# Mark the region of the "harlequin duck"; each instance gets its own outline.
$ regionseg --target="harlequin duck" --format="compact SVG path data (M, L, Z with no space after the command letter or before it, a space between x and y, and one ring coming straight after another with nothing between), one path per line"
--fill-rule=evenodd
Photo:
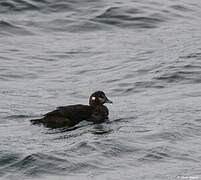
M103 122L108 119L109 112L107 107L102 104L107 103L113 103L106 96L104 92L102 91L97 91L92 94L89 99L89 105L81 105L81 104L65 106L57 107L56 110L51 111L46 114L40 119L35 119L31 120L32 124L42 124L48 127L52 127L52 128L68 126L70 127L75 125L84 120L96 123L100 123Z

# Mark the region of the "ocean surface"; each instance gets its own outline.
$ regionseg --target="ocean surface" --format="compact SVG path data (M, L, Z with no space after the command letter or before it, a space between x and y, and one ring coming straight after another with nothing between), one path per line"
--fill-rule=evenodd
M0 0L0 180L160 180L201 179L201 0L50 0ZM72 128L65 128L51 129L41 126L32 126L29 119L38 118L43 114L54 109L58 106L74 104L88 104L89 95L96 90L103 90L109 98L113 101L113 105L108 105L110 112L110 121L100 124L92 124L84 121Z

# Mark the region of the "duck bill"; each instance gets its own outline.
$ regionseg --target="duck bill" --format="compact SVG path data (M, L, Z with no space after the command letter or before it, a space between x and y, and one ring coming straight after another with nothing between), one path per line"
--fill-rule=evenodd
M105 103L108 103L112 104L113 102L107 98L106 99Z

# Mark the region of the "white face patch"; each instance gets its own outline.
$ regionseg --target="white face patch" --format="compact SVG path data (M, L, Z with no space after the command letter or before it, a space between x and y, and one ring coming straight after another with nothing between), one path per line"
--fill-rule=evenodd
M92 100L95 100L97 98L95 97L93 95Z
M105 102L105 98L98 97L100 98L97 98L101 101L100 102L104 103Z

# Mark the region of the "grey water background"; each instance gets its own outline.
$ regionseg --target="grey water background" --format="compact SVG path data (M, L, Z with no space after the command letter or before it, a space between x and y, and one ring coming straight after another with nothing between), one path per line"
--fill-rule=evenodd
M192 178L201 179L201 0L113 0L109 1L101 0L0 0L0 179L6 180L49 179L60 180L73 179L98 179L118 180L144 179L152 180ZM107 106L110 110L110 121L96 125L84 122L79 124L72 129L65 128L55 129L49 129L42 126L32 126L28 120L39 117L57 106L80 103L87 104L89 95L96 90L103 90L115 104Z

